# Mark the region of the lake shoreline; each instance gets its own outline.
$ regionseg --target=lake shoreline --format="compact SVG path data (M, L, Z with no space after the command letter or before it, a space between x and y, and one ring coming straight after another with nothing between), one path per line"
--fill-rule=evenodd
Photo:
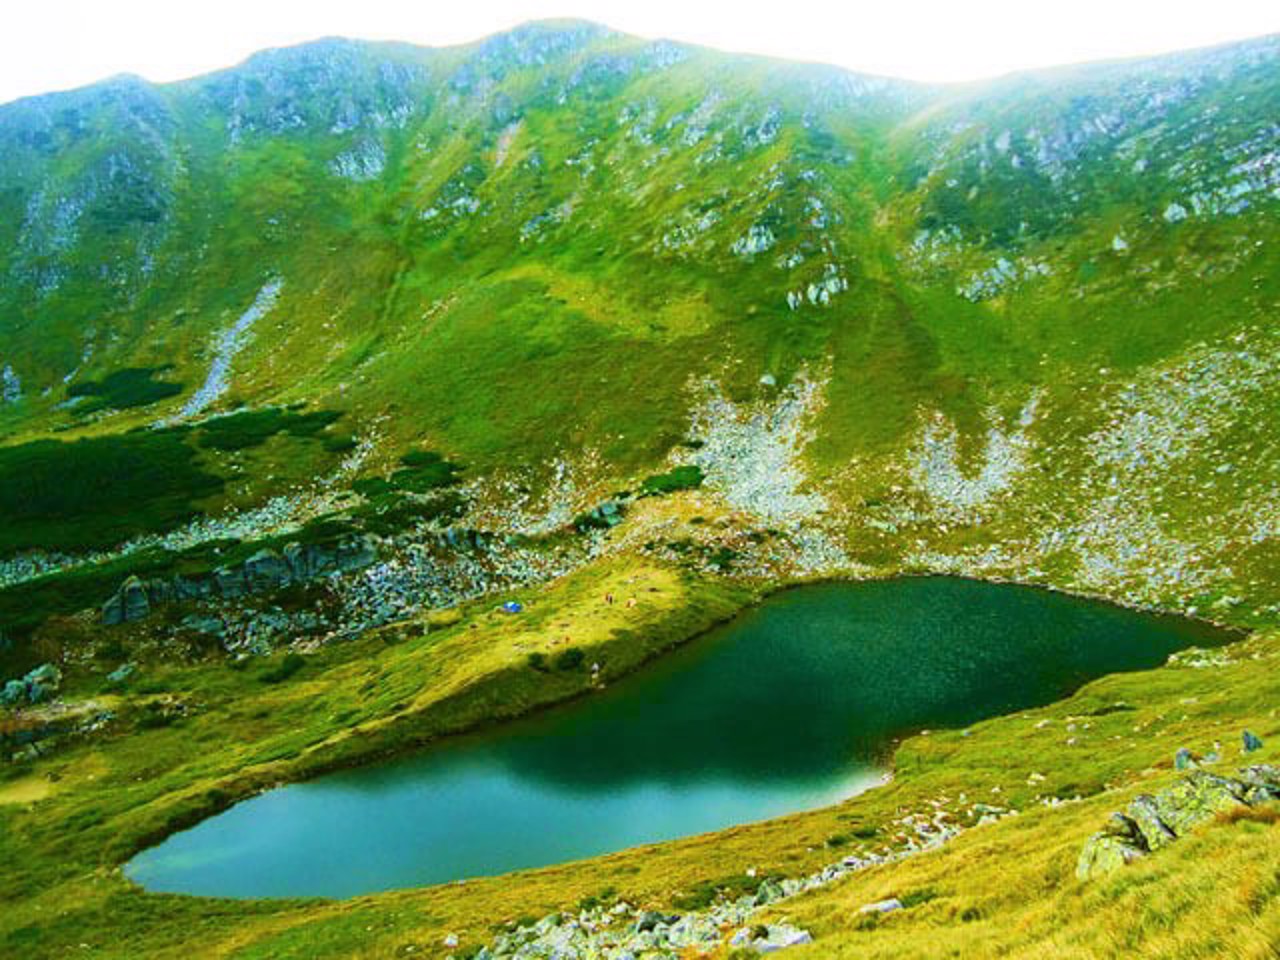
M687 618L668 619L664 636L643 646L635 644L635 637L618 637L587 650L606 666L604 674L611 688L617 682L641 671L644 667L677 649L688 649L715 629L742 619L767 600L774 600L803 586L815 589L828 588L827 596L836 595L837 624L859 622L857 616L850 620L847 608L839 605L850 601L838 599L843 595L834 592L843 587L886 585L898 580L904 584L922 584L924 581L936 581L937 588L922 588L919 585L907 591L906 597L922 597L924 604L920 615L933 617L934 626L919 635L934 645L920 650L920 664L946 665L950 630L957 629L938 604L961 604L953 608L981 618L1006 617L1019 636L1018 644L1029 644L1029 652L1035 655L1036 645L1046 643L1043 636L1038 641L1036 619L1041 601L1029 602L1028 596L1037 592L1062 597L1047 608L1080 629L1097 620L1100 630L1132 630L1141 620L1132 624L1117 620L1116 614L1122 611L1148 620L1146 630L1155 631L1152 636L1161 636L1166 628L1180 625L1181 629L1167 635L1170 641L1178 635L1178 646L1168 646L1168 650L1183 649L1188 646L1216 646L1236 640L1233 630L1226 636L1207 637L1188 632L1188 628L1219 631L1202 620L1134 610L1113 603L1101 603L1060 591L1035 590L1033 584L998 584L983 579L951 576L902 576L885 578L824 578L767 585L773 589L759 589L738 596L732 605L724 605L717 617L700 617L699 629L689 631ZM558 691L555 684L541 682L548 675L539 675L523 664L513 667L510 665L482 675L455 693L428 705L413 717L403 717L378 731L380 742L363 741L358 748L306 762L305 767L291 769L286 777L259 780L256 790L240 793L234 800L229 790L215 797L219 810L203 805L185 812L190 816L186 823L175 825L170 819L169 828L160 838L139 848L133 855L166 841L171 835L216 815L220 811L269 790L315 779L334 772L377 766L466 735L484 735L521 720L534 721L539 715L548 715L589 698L584 695L602 688L576 673L573 688L564 687L564 678ZM902 741L923 729L943 729L949 726L966 726L1028 705L1015 702L1016 699L990 701L990 694L1000 689L993 680L986 681L987 687L973 687L970 693L958 699L958 707L953 703L951 718L957 722L939 721L939 717L925 713L926 719L916 723L886 700L876 722L888 724L870 728L882 731L876 735L876 742L883 745L870 752L858 753L858 763L873 764L879 775L894 770L893 756ZM1093 641L1086 641L1075 657L1082 658L1077 666L1069 666L1075 659L1068 659L1057 668L1061 676L1051 687L1037 686L1029 705L1043 705L1071 695L1083 683L1114 672L1156 666L1160 661L1151 661L1152 651L1133 647L1119 660L1100 657ZM909 638L914 607L899 592L874 591L856 602L870 610L878 610L881 624L894 624L893 630L906 630ZM983 656L996 655L1009 661L1009 666L999 668L1004 675L1020 659L1022 649L1010 652L1008 641L977 639L979 646L962 648ZM831 600L822 600L820 594L810 606L785 605L781 608L793 610L792 616L816 615L824 610L827 617L834 611ZM502 713L492 712L493 703L485 699L508 689L517 689L517 698L502 704ZM818 653L824 645L813 640L839 635L826 633L805 639L800 650ZM855 675L868 677L873 686L864 689L874 692L877 660L862 664L861 672ZM983 593L982 590L1000 586L1013 588L1014 594ZM524 682L526 699L519 699L518 688L512 688L512 683ZM415 731L411 727L415 720L432 728L428 732ZM827 729L842 729L839 722L826 717ZM958 584L969 584L981 588L976 594L967 588L957 591ZM748 821L746 818L713 828L719 830ZM715 702L718 695L708 693L700 702ZM797 701L797 710L810 709L808 701ZM942 624L942 647L936 635L938 622ZM925 650L937 650L943 654L940 660ZM908 649L917 643L912 638L903 640ZM764 820L784 814L762 813ZM674 837L658 837L650 842L663 842ZM841 661L848 660L848 650L840 654ZM696 594L687 605L697 607ZM478 705L487 705L486 711L477 712ZM797 620L793 629L800 629L803 622ZM833 627L825 621L824 630L830 631ZM875 649L873 639L865 650ZM830 669L837 672L841 668L834 663ZM782 636L792 631L782 626ZM958 709L964 722L956 720ZM679 671L688 672L688 662ZM887 664L899 653L890 654ZM623 653L621 658L611 656L613 653ZM1135 657L1144 661L1136 665ZM849 663L857 663L857 655ZM990 708L981 705L990 702Z

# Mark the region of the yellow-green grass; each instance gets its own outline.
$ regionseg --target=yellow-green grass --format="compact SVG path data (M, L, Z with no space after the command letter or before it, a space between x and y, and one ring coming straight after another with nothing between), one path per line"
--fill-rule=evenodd
M852 851L896 847L894 820L943 798L964 823L964 806L979 802L1015 806L1022 815L969 832L942 851L872 871L812 896L784 903L780 912L812 928L818 940L810 955L875 950L886 956L971 955L1007 950L1027 956L1102 955L1120 948L1135 956L1220 955L1226 941L1257 944L1274 918L1271 903L1280 842L1260 820L1218 825L1116 876L1082 887L1072 873L1079 846L1128 796L1172 779L1171 756L1180 745L1205 753L1221 739L1229 770L1237 764L1239 730L1248 726L1269 743L1256 757L1267 760L1280 727L1275 711L1280 634L1263 634L1226 647L1231 663L1216 667L1177 666L1104 678L1057 704L953 731L920 734L898 747L893 782L836 807L575 863L456 884L343 900L241 902L148 894L127 883L118 866L144 844L261 787L396 750L583 692L590 687L589 671L540 673L527 666L527 655L577 644L613 678L751 602L752 590L688 577L662 565L621 555L546 587L521 593L527 614L509 618L485 602L471 605L456 623L420 637L403 625L320 653L285 684L263 685L255 668L151 666L139 687L123 699L115 734L59 752L5 787L29 791L32 775L52 781L47 799L0 806L0 849L5 857L0 943L31 956L59 956L85 943L100 956L384 957L413 945L420 955L441 954L444 934L457 933L464 946L485 941L505 922L566 908L610 888L634 902L664 907L700 885L756 870L799 876ZM868 900L931 889L936 898L862 930L856 908ZM167 729L130 730L141 701L168 698L188 704L188 716ZM1037 805L1036 796L1086 797L1053 810ZM603 593L638 597L636 606L603 603Z

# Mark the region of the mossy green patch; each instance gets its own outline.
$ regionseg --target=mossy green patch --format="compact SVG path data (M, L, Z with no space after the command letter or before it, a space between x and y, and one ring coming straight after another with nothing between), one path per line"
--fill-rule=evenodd
M198 501L221 490L223 480L200 466L184 430L168 429L70 441L40 441L0 448L0 513L6 521L0 529L0 555L27 549L60 550L89 550L113 546L133 536L173 527L199 514Z
M70 385L66 391L70 398L86 398L87 402L80 403L76 409L81 413L88 413L103 409L124 409L147 406L181 393L183 389L183 384L155 379L159 375L172 369L171 365L157 367L145 367L129 368L112 372L100 380L79 381Z

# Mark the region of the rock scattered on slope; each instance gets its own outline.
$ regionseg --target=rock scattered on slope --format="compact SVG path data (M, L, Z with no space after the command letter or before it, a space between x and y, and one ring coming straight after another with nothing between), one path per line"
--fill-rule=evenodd
M21 678L8 681L0 689L0 706L19 706L27 704L38 704L51 698L61 684L62 674L58 667L48 662L33 669Z
M1280 799L1280 767L1256 765L1244 769L1235 777L1222 777L1203 770L1194 770L1173 785L1152 795L1144 794L1135 798L1123 813L1113 813L1104 829L1090 838L1081 851L1077 865L1077 878L1085 880L1108 873L1168 845L1218 814Z

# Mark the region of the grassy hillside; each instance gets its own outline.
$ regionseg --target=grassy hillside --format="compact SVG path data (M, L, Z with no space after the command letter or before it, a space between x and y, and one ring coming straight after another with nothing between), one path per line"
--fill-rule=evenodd
M1265 818L1215 823L1195 838L1093 887L1072 879L1071 858L1110 809L1168 779L1173 750L1258 731L1273 749L1271 666L1280 618L1280 126L1280 40L1273 38L1152 59L1080 66L958 87L932 87L622 35L588 23L549 21L448 50L334 39L260 54L227 71L163 86L130 77L0 106L0 686L44 662L65 674L54 703L0 711L0 735L37 723L72 723L79 732L0 760L0 847L6 860L0 940L15 955L173 956L292 956L438 954L446 931L476 947L507 921L567 908L612 886L636 902L663 907L758 865L794 878L829 861L851 822L882 839L939 796L1001 794L1021 815L964 834L940 852L877 868L786 905L819 939L801 955L1262 956L1276 937L1274 838ZM621 673L780 585L805 579L929 572L1025 581L1257 630L1219 665L1104 679L1052 708L905 742L893 783L838 808L511 878L332 903L241 904L143 895L117 869L147 841L263 787L562 699L585 688L583 675L528 670L527 656L550 643L544 618L569 616L621 576L653 579L655 606L576 630ZM854 911L863 901L929 890L912 908L870 924ZM497 591L531 600L526 630L485 614ZM145 614L108 627L99 611L126 583ZM1041 720L1094 725L1091 750L1036 731ZM280 575L285 554L324 573ZM364 558L338 570L341 548Z
M159 422L178 423L245 406L293 404L342 413L345 432L375 441L366 472L420 443L449 453L478 478L519 473L541 490L558 460L576 470L579 488L620 483L677 457L708 383L733 401L768 404L800 375L821 385L800 467L841 508L830 529L853 559L873 565L1017 540L1036 556L1007 559L1003 572L1032 577L1040 566L1076 586L1186 607L1240 594L1265 607L1277 601L1251 557L1194 595L1148 575L1090 577L1090 546L1071 536L1052 556L1030 544L1089 523L1113 464L1093 462L1094 438L1121 429L1114 443L1164 445L1195 421L1180 459L1215 455L1213 437L1244 455L1187 518L1161 504L1132 505L1177 544L1206 545L1193 520L1214 511L1214 533L1244 534L1226 513L1255 514L1274 502L1273 360L1276 84L1274 39L1142 62L1083 67L960 89L931 88L627 37L585 24L549 22L448 51L334 41L261 54L225 73L158 88L132 78L0 107L6 262L0 287L0 363L9 370L0 426L9 448L39 438L111 437ZM901 518L955 511L914 469L934 430L955 434L955 480L980 478L993 431L1025 439L1019 464L998 465L980 493L993 526L960 538ZM254 503L335 469L326 447L298 442L240 476L234 496L194 485L190 500L206 514ZM1128 456L1144 488L1166 485L1163 473L1200 477L1201 464L1164 462L1138 451ZM182 514L131 517L124 526L163 532ZM1225 367L1242 342L1251 350L1249 385ZM1206 394L1179 391L1182 369L1199 362ZM1124 434L1116 420L1138 416L1151 436ZM228 466L214 456L205 469L226 480ZM1155 379L1134 410L1133 384ZM1033 424L1013 423L1035 397ZM501 489L481 488L478 499L496 504ZM1111 543L1105 563L1125 565Z

